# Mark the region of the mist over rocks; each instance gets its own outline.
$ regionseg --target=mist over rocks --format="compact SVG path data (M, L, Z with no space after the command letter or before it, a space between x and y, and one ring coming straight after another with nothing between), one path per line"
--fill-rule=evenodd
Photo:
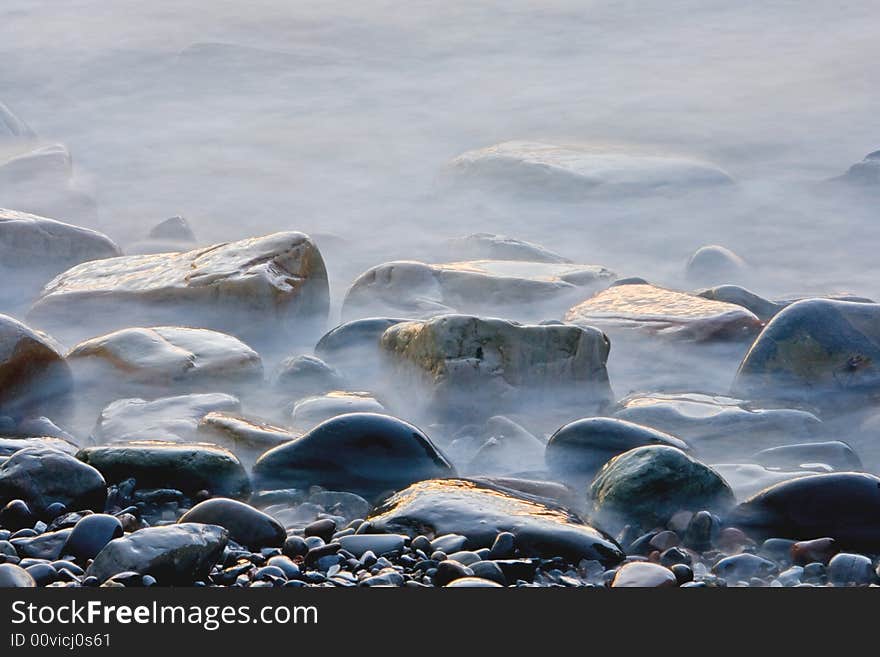
M742 287L735 285L726 284L710 288L697 292L697 296L712 300L741 306L752 312L763 322L768 321L786 306L785 304L766 299Z
M600 266L552 262L528 262L520 260L476 260L439 264L430 264L414 261L400 261L384 263L368 270L353 282L343 302L342 318L349 319L379 314L417 318L456 312L505 312L507 316L524 319L550 316L565 307L567 300L607 287L615 277L612 271Z
M781 483L816 474L824 474L828 472L819 464L814 464L813 469L809 466L802 468L770 468L764 465L752 463L714 463L710 466L723 477L733 491L738 502L743 502L764 490Z
M565 321L584 326L596 326L605 330L630 330L644 333L698 341L737 339L748 339L760 330L761 322L752 312L743 307L729 303L710 300L683 292L679 292L640 282L614 285L570 308L565 315Z
M219 244L183 253L125 256L84 263L66 271L47 284L28 314L32 321L57 327L62 334L82 339L103 331L116 330L134 325L187 325L197 320L199 326L231 334L257 345L293 331L306 331L324 327L329 302L326 270L318 249L305 234L294 232L282 232L261 237Z
M188 221L183 216L175 215L164 220L152 227L144 238L126 245L125 251L127 255L140 254L157 254L175 252L189 251L196 245L198 241L194 232Z
M376 372L380 371L384 363L379 341L387 328L409 320L402 318L378 317L370 317L346 322L335 327L322 336L314 348L315 355L321 358L329 365L337 368L345 377L350 386L368 388L375 383Z
M0 101L0 143L7 142L26 142L34 140L38 137L28 124L13 113L9 107Z
M261 421L246 418L230 413L214 411L207 414L200 419L197 429L197 436L200 442L212 443L228 449L234 453L246 467L251 467L262 453L272 448L298 438L301 434L294 432L289 429L272 425Z
M853 165L843 174L831 180L846 183L854 186L871 189L880 189L880 149L870 153L861 161Z
M593 195L651 194L680 191L692 188L732 185L733 181L727 173L714 165L692 158L647 152L622 146L586 145L561 145L524 141L511 141L467 152L452 160L449 168L456 178L470 183L522 194L538 194L566 200L576 200Z
M322 422L331 418L350 413L377 413L382 414L386 412L385 408L371 393L360 391L333 391L322 395L318 395L302 398L294 404L290 416L290 423L293 429L304 432L313 428Z
M518 409L523 403L534 404L536 412L551 416L563 406L577 403L583 411L597 410L612 401L606 366L610 345L605 335L599 330L568 325L525 325L498 319L446 314L429 320L407 322L393 325L382 334L381 345L400 384L400 394L429 412L443 416L453 411L459 420L481 419L508 409Z
M509 474L537 469L543 465L545 442L537 437L509 418L502 416L493 416L488 419L476 439L477 448L473 454L469 456L465 471L470 475Z
M705 245L695 251L686 264L685 273L687 278L699 284L715 284L736 282L748 275L748 265L740 256L725 247L718 245Z
M273 377L273 385L276 390L292 399L297 400L310 395L329 393L334 390L342 390L348 387L344 375L337 369L316 356L306 355L300 355L287 358L279 366Z
M511 237L489 233L474 233L461 237L446 240L446 246L453 261L472 260L488 260L492 261L503 260L556 263L571 263L571 260L545 248L541 245Z

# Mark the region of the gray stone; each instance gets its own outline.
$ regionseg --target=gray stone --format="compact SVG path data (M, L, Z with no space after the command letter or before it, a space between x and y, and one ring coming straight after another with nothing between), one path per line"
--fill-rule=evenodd
M670 569L657 564L645 562L634 562L625 564L618 569L611 584L611 588L627 588L631 587L644 588L663 588L676 587L678 583L674 573Z
M568 263L572 261L538 244L506 236L488 233L474 233L463 237L448 240L447 245L451 256L456 260L509 260L535 262L560 263Z
M190 509L179 518L178 523L197 523L220 526L228 530L230 539L252 550L258 550L265 547L282 547L287 534L280 523L267 514L239 501L223 498L213 498L200 503Z
M708 284L731 283L741 279L747 272L747 266L744 260L727 248L717 245L708 245L699 248L690 258L685 269L686 276L691 280L700 284Z
M5 563L0 565L0 588L33 588L37 586L35 580L28 571L16 565Z
M864 469L860 458L849 445L841 441L833 440L824 442L808 443L799 443L774 447L763 450L755 454L753 458L755 463L769 467L796 468L809 468L811 464L826 464L835 470L850 471L860 471Z

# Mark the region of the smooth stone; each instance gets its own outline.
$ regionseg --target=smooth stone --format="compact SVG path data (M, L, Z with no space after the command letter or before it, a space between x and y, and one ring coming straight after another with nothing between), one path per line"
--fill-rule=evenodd
M857 187L869 189L880 185L880 151L875 151L870 153L861 161L851 166L844 174L832 179L832 181L842 182Z
M602 417L593 417L576 420L561 427L549 438L544 456L548 469L570 483L579 487L589 484L604 464L614 457L634 448L649 445L667 445L685 451L689 449L685 442L671 435L624 420Z
M242 407L237 397L223 393L202 393L165 397L149 400L138 398L118 399L104 408L93 431L93 437L98 444L131 440L196 440L200 420L211 412L239 413Z
M342 390L346 388L345 378L339 370L315 356L305 355L299 355L284 360L279 367L274 377L273 384L276 389L295 400L310 396L325 394L335 390Z
M507 489L459 479L444 479L418 482L390 497L374 510L369 519L376 531L410 535L430 531L435 535L457 533L467 537L466 550L491 546L500 531L514 533L519 553L530 556L560 556L576 563L583 559L600 561L605 564L617 564L624 556L613 540L582 521L563 507Z
M734 252L720 245L707 245L699 248L690 257L685 268L685 276L692 281L702 284L732 283L746 275L748 268L746 262Z
M235 498L243 498L250 493L250 482L247 474L239 460L229 451L213 445L193 443L169 443L158 441L134 441L86 448L79 452L78 458L98 469L110 483L118 483L132 477L136 479L138 488L174 488L191 496L203 490L209 491L212 495Z
M362 274L352 283L343 302L342 317L348 319L383 314L420 318L453 312L468 313L485 313L489 310L507 316L514 313L517 318L537 320L564 307L574 299L607 287L615 277L614 273L601 266L563 263L529 262L502 260L476 260L471 261L435 264L413 261L394 261L375 266Z
M437 536L430 542L430 549L434 552L441 551L444 555L462 550L468 541L468 537L454 533L450 533Z
M669 569L661 565L645 562L632 562L623 565L617 571L611 584L612 588L634 587L645 588L659 588L674 587L679 584L675 574Z
M329 305L329 293L326 270L320 253L314 243L303 233L280 232L274 234L200 248L193 251L117 257L83 263L65 271L48 284L30 310L29 318L58 327L68 338L82 339L99 331L107 332L135 325L187 325L198 317L198 326L230 334L255 343L304 330L312 323L325 321Z
M876 522L880 514L880 478L863 473L832 473L812 475L778 484L755 495L733 509L726 519L728 523L741 528L751 535L786 538L801 540L816 537L833 537L846 548L875 550L880 548L880 525Z
M33 527L36 520L27 503L20 499L10 500L0 511L0 527L16 532L21 529Z
M482 560L481 556L475 552L463 550L448 554L447 558L469 567Z
M308 552L310 548L304 539L299 536L293 535L287 537L282 547L282 551L284 555L290 558L301 557L305 556Z
M66 407L73 384L71 372L62 355L62 348L48 335L30 328L12 317L0 314L0 414L17 417L50 413Z
M447 588L498 588L503 586L495 581L475 576L457 578L444 586Z
M223 527L228 531L230 539L254 551L264 547L282 547L286 538L286 532L279 522L267 514L239 501L225 498L214 498L199 503L184 513L177 523L198 523Z
M32 512L40 518L47 518L46 511L51 504L59 502L70 508L103 511L107 495L106 482L98 470L70 455L53 449L35 447L18 451L0 465L0 503L5 504L14 499L26 500Z
M696 293L699 297L711 300L733 304L747 308L763 322L768 321L784 308L787 304L766 299L742 287L735 285L720 285L702 290Z
M489 233L474 233L462 237L446 240L446 246L453 260L509 260L533 262L562 263L570 263L570 260L535 243L506 236Z
M733 389L735 394L757 399L808 402L839 412L842 406L869 399L880 390L880 305L819 299L808 299L792 304L774 317L755 340L739 367Z
M676 448L664 445L651 445L634 449L615 457L603 467L591 484L590 493L593 503L593 519L606 530L620 530L626 523L647 528L665 525L675 513L684 510L695 511L705 509L720 512L725 511L735 503L733 492L721 476L715 471Z
M830 582L836 586L866 586L875 580L873 564L870 558L861 554L839 553L832 558L828 565L827 573Z
M709 299L648 284L633 283L625 285L615 285L570 308L564 317L565 321L581 326L594 326L604 330L627 330L667 337L698 341L702 341L750 338L760 330L761 322L752 312L741 306Z
M304 535L307 537L314 536L318 536L325 542L329 542L332 538L336 530L336 524L334 520L329 518L324 518L315 521L307 525L304 529Z
M544 458L545 443L515 422L503 416L493 416L486 421L481 437L485 441L469 460L467 471L476 475L495 474L506 474L526 471L542 467Z
M345 536L337 539L343 549L353 554L356 558L360 558L367 552L371 552L379 556L402 551L407 537L403 535L395 534L363 534Z
M445 586L457 579L473 577L473 571L463 564L448 559L439 563L437 567L436 572L433 578L435 586Z
M273 556L267 562L267 566L278 568L284 573L287 579L298 578L301 573L300 569L288 556Z
M457 315L445 315L425 321L413 321L394 325L381 336L381 347L390 360L402 394L412 406L446 417L453 411L461 421L469 418L481 420L494 414L519 411L527 403L547 414L560 414L574 404L586 412L597 409L613 400L605 364L611 347L607 337L597 329L563 325L524 325L499 319Z
M148 238L159 240L170 240L182 242L197 242L196 237L188 221L183 217L178 215L166 219L151 228L148 234Z
M342 323L329 331L321 337L314 349L315 354L329 364L339 368L347 374L358 373L373 375L380 363L379 341L382 335L389 327L409 320L402 318L370 317Z
M712 573L729 581L743 580L753 577L766 577L776 573L778 569L774 562L754 554L743 553L721 559L712 568Z
M307 397L296 402L293 407L290 422L294 430L306 432L314 428L322 422L338 416L350 413L386 413L385 407L369 393L365 392L333 391L322 395Z
M509 558L513 557L515 553L515 535L509 532L500 532L497 536L490 549L490 553L489 558L493 560Z
M722 476L732 489L737 500L744 501L764 490L777 484L819 473L819 470L789 470L781 471L754 464L712 464L711 467Z
M17 538L11 538L10 542L15 548L18 554L24 558L34 558L52 560L59 559L73 529L68 528L31 537Z
M112 540L123 536L123 527L119 519L114 516L105 514L90 514L79 520L73 528L61 553L72 555L78 560L84 562L95 557L104 547L108 543Z
M39 563L28 567L25 569L31 576L38 587L46 586L52 583L58 579L58 573L49 563Z
M830 441L811 443L800 443L777 446L760 451L753 456L754 463L770 467L797 468L804 468L812 464L820 463L828 465L835 470L848 471L860 471L864 469L861 459L849 445L842 441L834 440Z
M370 500L385 492L399 490L418 480L455 475L454 468L424 433L414 426L391 416L368 413L352 413L327 420L296 440L268 451L254 464L253 475L256 487L261 489L296 488L305 489L317 485L327 489L351 492Z
M841 550L834 538L826 537L804 541L799 541L792 544L789 553L791 560L795 563L806 565L810 563L819 562L827 565L832 558Z
M16 565L10 564L0 564L0 588L33 588L37 586L36 582L30 573L26 570Z
M8 457L23 449L30 448L47 448L66 453L74 456L80 449L77 445L65 439L46 436L20 437L10 437L0 436L0 457Z
M128 571L152 575L163 585L190 585L197 580L203 580L220 557L227 544L228 532L221 527L194 523L185 523L161 527L150 527L110 541L100 552L86 571L88 576L93 576L102 582L121 572Z
M576 200L594 196L666 193L671 191L732 185L732 180L728 174L716 166L695 158L642 152L628 145L555 144L514 140L466 152L454 159L450 166L458 181L477 184L482 189L495 189L520 195L550 197Z
M301 435L282 427L276 426L256 420L248 419L231 413L215 411L207 414L200 420L197 429L197 435L200 441L219 445L234 453L246 467L251 467L263 452L296 439Z

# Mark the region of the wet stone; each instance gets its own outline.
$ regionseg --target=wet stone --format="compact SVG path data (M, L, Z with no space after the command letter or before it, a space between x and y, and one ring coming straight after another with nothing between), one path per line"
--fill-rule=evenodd
M7 564L0 564L0 588L32 588L38 586L31 574L26 570L16 565L5 563Z
M91 514L83 517L76 523L61 553L72 555L79 561L84 562L95 557L110 541L123 535L123 528L121 522L114 516L103 514Z
M228 531L230 539L253 550L265 547L282 547L286 538L284 528L271 516L249 505L236 500L224 498L213 498L197 504L180 517L178 523L200 523L206 525L216 525L224 528Z
M674 573L666 567L656 564L645 562L633 562L625 564L618 569L611 584L612 588L632 587L649 588L659 588L674 587L679 584Z

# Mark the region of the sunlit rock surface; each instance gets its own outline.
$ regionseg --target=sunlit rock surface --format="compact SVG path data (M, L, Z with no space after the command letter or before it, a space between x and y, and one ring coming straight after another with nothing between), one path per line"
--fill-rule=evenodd
M293 406L290 421L293 428L299 431L308 431L324 421L336 416L351 413L361 412L368 413L383 413L387 410L377 399L367 392L349 391L332 391L323 395L310 396L297 401Z
M536 306L547 308L558 302L572 299L606 287L616 276L602 266L544 262L528 262L508 260L475 260L440 264L430 264L414 261L400 261L381 264L365 272L353 283L344 300L343 317L350 319L381 314L414 317L422 317L451 312L483 312L504 310L516 317L544 317Z
M541 245L507 236L488 233L474 233L461 237L447 240L446 245L452 257L456 260L506 260L555 263L570 263L571 260L545 248Z
M183 444L144 440L107 445L86 447L77 454L77 458L98 470L109 483L118 483L131 477L135 478L138 488L166 488L177 489L190 496L204 490L213 495L240 499L250 494L250 481L239 459L231 452L215 445L196 443Z
M75 335L81 338L96 334L96 329L111 330L134 325L196 325L255 340L275 338L325 322L329 303L326 269L318 249L307 236L296 232L283 232L261 237L220 244L188 252L118 257L81 264L61 274L46 286L29 313L35 322L59 326L65 335Z
M272 448L298 438L299 434L291 432L287 429L224 412L210 412L201 419L197 427L199 440L220 445L235 453L245 465L251 466L262 453Z
M595 194L651 193L732 184L730 176L718 167L695 158L646 152L618 146L584 145L560 145L523 141L509 141L485 148L469 151L454 159L451 164L452 171L457 177L484 187L505 189L516 192L576 199Z
M686 440L702 458L723 458L735 455L746 456L760 449L807 438L821 428L821 421L812 413L796 409L765 407L730 397L697 393L634 393L618 402L615 417L651 427Z
M182 382L205 385L259 379L263 370L260 355L235 337L215 331L180 327L150 327L146 328L128 328L81 342L68 353L67 358L76 371L78 366L103 366L118 379L153 385L168 385Z
M569 309L565 316L565 321L584 326L597 326L604 329L626 329L661 335L700 341L704 340L746 338L760 331L761 322L752 312L741 306L712 300L643 283L613 285Z
M137 439L160 439L183 440L194 439L200 420L211 412L239 413L241 409L240 402L236 397L221 393L203 393L160 398L150 401L138 398L120 399L107 406L101 413L93 432L94 439L100 443Z
M499 532L506 531L515 534L517 547L526 555L550 557L563 556L576 562L582 559L597 560L608 566L618 563L624 558L621 550L611 538L583 522L571 512L544 499L507 489L459 479L420 481L390 497L374 510L369 518L375 531L415 535L440 536L446 534L459 534L467 537L467 549L490 547Z
M0 415L18 416L47 414L53 415L66 407L73 383L70 370L62 354L62 348L48 335L32 329L9 316L0 315Z
M850 404L880 398L880 305L819 299L809 299L792 304L773 318L756 339L740 365L733 390L735 394L761 399L775 399L803 401L821 406L840 409L841 404Z
M447 315L424 321L414 321L397 324L386 330L381 339L381 345L397 375L397 391L428 411L443 414L454 413L458 421L468 417L486 418L508 409L521 410L525 404L534 404L534 412L553 414L553 409L577 403L582 412L594 411L611 400L611 392L606 369L609 346L607 338L597 329L563 325L523 325L498 319L473 317L464 315Z

